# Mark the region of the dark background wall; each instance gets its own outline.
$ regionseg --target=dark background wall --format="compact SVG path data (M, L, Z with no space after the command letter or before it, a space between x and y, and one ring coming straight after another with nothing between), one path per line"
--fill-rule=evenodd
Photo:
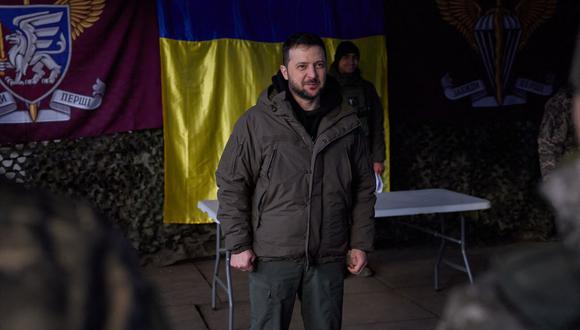
M454 26L443 20L442 10L435 1L403 0L387 1L386 29L389 60L389 96L392 144L391 148L392 186L394 190L442 187L490 199L493 209L472 215L473 240L481 243L524 238L543 239L554 234L552 213L539 194L537 186L541 179L537 149L537 137L545 103L550 96L527 93L527 104L495 107L473 107L469 98L451 101L444 96L441 78L448 73L457 86L477 79L486 80L482 60L482 51L470 46L465 36ZM518 77L543 82L550 78L555 91L567 82L572 54L580 21L580 2L571 0L559 0L552 16L535 19L543 21L520 48L514 62L511 83ZM392 240L396 242L407 235L388 225L379 224L387 243ZM493 13L498 1L476 1L481 9L481 15ZM502 1L506 15L518 15L516 8L522 1ZM530 29L522 22L522 30Z

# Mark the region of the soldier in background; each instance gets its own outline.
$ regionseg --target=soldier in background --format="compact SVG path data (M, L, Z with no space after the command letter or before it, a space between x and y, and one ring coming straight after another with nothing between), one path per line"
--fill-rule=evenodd
M508 329L512 330L535 329L580 329L580 256L580 159L578 155L563 162L541 185L541 191L556 210L556 227L563 241L540 248L512 254L495 263L489 272L485 273L474 285L456 289L450 296L440 323L437 330L451 330ZM580 143L580 35L579 33L570 81L573 86L572 118L576 129L576 141Z
M367 139L372 164L374 172L380 175L384 172L384 167L386 148L384 126L384 113L380 99L373 84L362 78L359 67L360 57L360 52L357 46L353 43L349 41L343 41L338 46L335 53L334 61L330 67L329 74L337 79L341 87L341 93L345 102L352 106L356 111Z
M538 151L541 173L544 180L549 176L562 160L578 149L578 144L576 143L574 126L572 120L572 106L573 90L571 86L567 86L562 88L547 101L538 136Z
M59 330L100 329L168 329L167 322L153 290L140 274L139 266L130 246L123 239L104 224L87 205L55 197L46 193L26 190L23 186L0 179L0 329L14 329L25 330L32 329Z
M348 103L356 112L366 137L369 150L370 159L376 176L380 176L383 172L385 168L384 164L386 151L384 125L384 113L380 99L373 84L362 78L359 67L360 57L360 52L357 46L350 41L343 41L338 46L335 53L334 61L330 67L329 74L337 79L340 85L343 98L343 102ZM375 272L367 265L362 271L354 275L362 277L371 277Z

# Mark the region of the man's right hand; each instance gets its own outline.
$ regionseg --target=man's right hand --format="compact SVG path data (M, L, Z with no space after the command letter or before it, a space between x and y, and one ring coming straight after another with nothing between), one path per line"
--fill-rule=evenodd
M373 165L373 170L376 174L381 175L384 171L385 167L383 162L374 162Z
M231 267L238 269L242 271L253 271L253 263L256 257L253 251L250 249L236 254L232 254L230 262Z

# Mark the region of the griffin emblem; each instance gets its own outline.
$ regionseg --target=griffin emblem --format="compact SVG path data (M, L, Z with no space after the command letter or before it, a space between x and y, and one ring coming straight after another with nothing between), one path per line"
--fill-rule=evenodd
M0 37L7 42L0 42L0 84L13 95L27 104L32 121L36 120L38 113L38 103L53 92L65 76L72 53L72 40L76 40L84 31L98 21L105 7L105 0L57 0L54 5L38 5L30 6L27 0L23 6L0 6Z

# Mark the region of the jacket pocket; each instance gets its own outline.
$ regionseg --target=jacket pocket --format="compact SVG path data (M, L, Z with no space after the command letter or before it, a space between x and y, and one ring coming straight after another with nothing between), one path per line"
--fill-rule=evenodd
M270 179L271 179L272 173L272 165L276 156L277 152L277 148L275 147L274 147L268 160L265 164L265 173L267 178Z
M271 170L272 164L277 152L277 148L273 147L270 153L262 164L260 171L260 177L258 186L262 189L257 191L255 202L255 208L256 220L254 230L258 229L261 225L262 215L264 207L264 203L270 182Z
M344 194L350 194L351 188L352 188L353 172L352 156L349 152L348 148L343 149L343 156L341 160L337 160L337 162L340 162L344 165L341 168L342 173L339 173L338 181L341 181L341 185ZM346 198L345 201L348 207L350 207L350 198Z
M239 143L237 143L235 150L235 157L233 157L233 159L230 165L230 172L232 175L235 174L237 169L238 163L240 160L242 156L243 150L243 145Z
M343 152L344 152L345 155L344 158L346 161L345 167L347 172L348 173L344 173L348 176L349 180L352 179L352 162L350 153L349 153L347 148L345 148Z
M267 190L268 189L264 189L258 197L257 208L256 206L257 211L257 215L256 224L255 230L256 230L260 227L262 218L263 208L264 200Z

